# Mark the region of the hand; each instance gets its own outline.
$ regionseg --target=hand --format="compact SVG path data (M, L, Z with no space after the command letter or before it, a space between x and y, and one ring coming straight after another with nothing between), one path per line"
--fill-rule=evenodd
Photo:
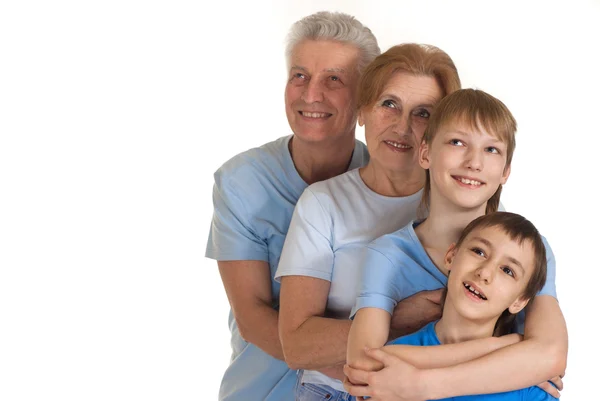
M384 365L383 369L377 372L370 372L352 368L347 365L344 366L344 374L348 377L344 381L344 387L347 392L357 397L370 397L370 401L421 401L426 400L425 387L420 378L420 370L411 365L399 358L388 353L381 349L371 349L365 352L370 357L380 362ZM366 385L357 385L352 383L366 383Z
M444 289L429 291L422 291L400 301L396 306L393 312L391 323L390 339L394 339L404 335L410 334L420 329L430 322L439 319L442 313L442 297Z
M563 375L557 376L549 380L542 383L537 386L543 390L547 393L556 398L560 397L559 391L563 391L563 384L562 379L564 376L564 372Z

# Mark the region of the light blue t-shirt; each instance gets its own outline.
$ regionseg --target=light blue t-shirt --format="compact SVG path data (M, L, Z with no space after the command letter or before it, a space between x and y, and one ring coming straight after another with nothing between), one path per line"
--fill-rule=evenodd
M339 176L313 184L304 191L296 206L284 245L275 279L285 276L307 276L329 281L330 286L327 298L325 317L347 320L355 302L361 276L363 255L367 245L374 239L386 233L392 232L405 225L415 218L422 194L420 190L411 195L403 197L391 197L380 195L369 188L363 181L360 175L360 170L356 169ZM302 377L302 383L325 385L339 391L344 391L343 383L316 371L305 370Z
M292 136L287 136L237 155L223 165L214 175L215 183L213 190L214 213L205 256L219 261L246 260L268 261L270 267L273 308L278 309L280 284L273 279L279 260L284 241L297 200L307 186L296 170L289 152L288 144ZM229 318L232 351L231 362L223 378L220 389L219 400L235 401L240 400L293 400L296 371L291 371L284 362L272 357L241 338L234 316L230 313ZM357 139L349 169L361 167L368 162L368 153L365 145Z
M513 391L499 393L478 395L459 396L440 400L441 401L453 401L466 400L489 401L554 401L558 400L536 386L535 386ZM435 346L441 344L435 332L435 324L438 322L431 322L420 330L412 334L398 338L388 343L388 345L402 344L406 345L429 346Z
M423 290L433 290L443 288L447 285L447 277L436 266L429 257L418 238L414 229L419 223L412 222L401 229L393 233L385 235L375 240L368 245L363 266L362 281L361 288L352 312L353 317L360 308L371 307L385 310L392 314L394 308L398 302ZM555 277L555 259L549 244L543 239L546 248L547 266L547 281L538 295L550 295L556 298ZM517 316L516 322L518 331L523 334L525 312L521 311Z

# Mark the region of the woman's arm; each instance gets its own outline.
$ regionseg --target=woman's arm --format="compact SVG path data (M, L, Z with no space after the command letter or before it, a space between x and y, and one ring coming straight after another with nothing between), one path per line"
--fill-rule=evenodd
M346 358L347 340L351 321L344 319L334 319L324 317L330 285L329 281L311 277L299 276L286 276L281 278L279 331L286 362L293 369L308 369L315 370L344 363Z

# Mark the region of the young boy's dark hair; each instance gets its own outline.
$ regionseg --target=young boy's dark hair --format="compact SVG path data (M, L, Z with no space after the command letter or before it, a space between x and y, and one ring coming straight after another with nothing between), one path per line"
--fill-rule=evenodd
M530 299L534 297L545 285L547 269L546 250L541 235L532 223L522 216L514 213L506 212L494 212L479 217L471 222L462 232L455 246L458 249L467 236L475 229L481 229L491 227L499 227L513 240L521 244L525 241L529 241L534 252L534 269L525 289L522 295L523 298ZM510 313L507 308L497 321L494 334L497 336L507 334L513 331L515 315Z

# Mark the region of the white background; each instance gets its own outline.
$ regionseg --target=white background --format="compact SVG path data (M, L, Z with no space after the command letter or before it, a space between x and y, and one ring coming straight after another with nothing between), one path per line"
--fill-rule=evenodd
M212 173L232 155L290 133L284 113L283 93L285 83L284 38L292 22L321 9L349 12L374 30L383 51L395 44L411 41L434 44L448 52L458 66L464 86L482 88L504 101L517 117L519 128L513 171L502 198L506 208L528 216L551 241L558 263L558 289L571 340L563 400L591 399L597 390L597 339L590 323L599 315L597 225L598 146L600 7L598 1L541 2L325 1L275 1L221 2L104 0L43 2L20 0L0 4L0 400L179 400L216 399L220 379L229 359L228 307L215 262L203 258L212 212ZM519 366L506 366L517 374Z

